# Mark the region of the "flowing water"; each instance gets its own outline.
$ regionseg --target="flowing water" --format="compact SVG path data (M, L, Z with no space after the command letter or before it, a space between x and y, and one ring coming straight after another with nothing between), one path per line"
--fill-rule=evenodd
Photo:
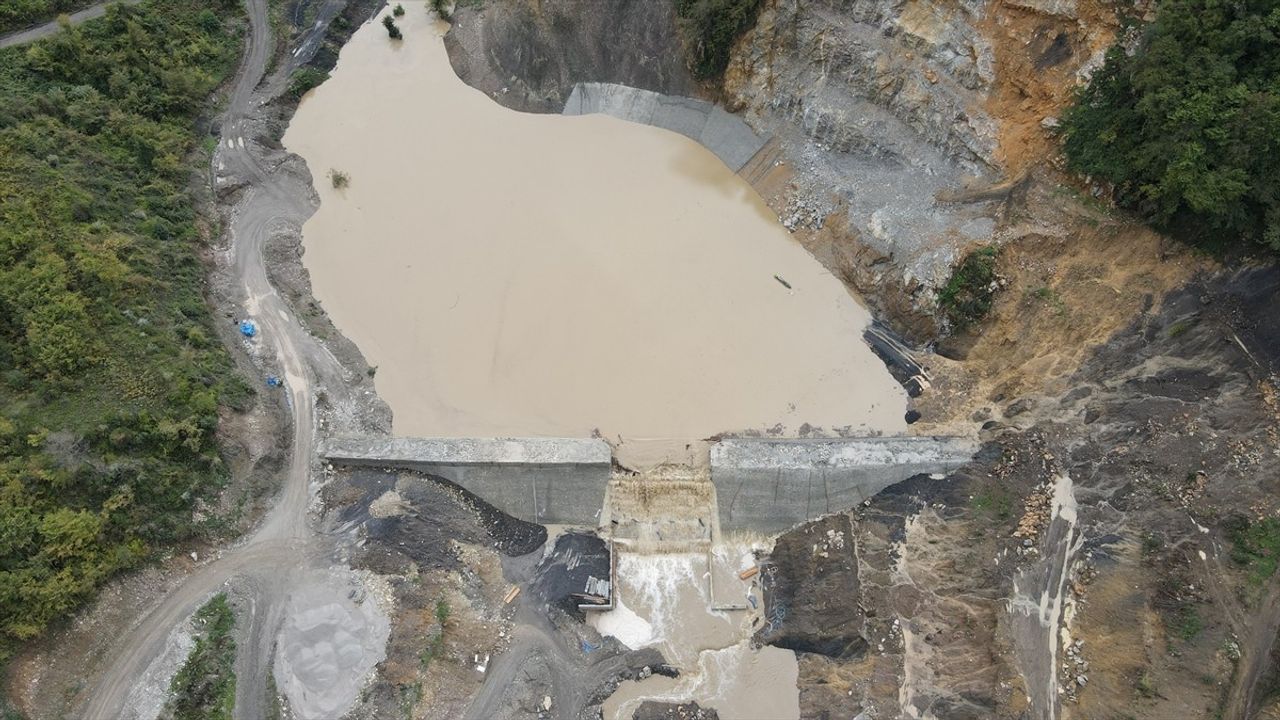
M757 613L750 610L714 610L707 578L710 569L706 553L635 554L619 549L617 607L611 611L589 615L589 621L603 634L614 636L630 648L657 646L667 661L682 670L678 679L655 675L640 681L624 681L602 706L604 720L629 720L644 699L676 703L694 700L705 708L714 708L723 720L787 719L799 718L798 667L794 652L768 646L753 650L749 643Z
M316 296L341 332L354 341L376 369L378 393L392 407L397 434L420 436L585 436L597 429L610 439L701 439L720 432L809 425L893 433L904 431L905 394L860 338L869 316L830 273L793 241L754 191L707 150L678 134L602 116L532 115L507 110L460 81L449 64L440 33L421 3L405 3L404 41L392 42L376 23L360 29L344 49L332 77L303 101L283 141L306 160L315 178L321 208L304 226L305 260ZM350 186L336 190L325 176L333 169L348 174Z

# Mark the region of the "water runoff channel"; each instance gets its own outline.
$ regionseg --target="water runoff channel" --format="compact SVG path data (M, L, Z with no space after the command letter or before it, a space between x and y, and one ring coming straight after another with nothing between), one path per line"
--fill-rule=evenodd
M396 435L427 437L605 437L629 465L683 478L685 490L697 493L699 440L720 433L778 430L794 436L802 424L860 434L901 434L906 396L861 338L870 316L834 277L792 239L755 191L708 149L677 133L602 115L561 116L515 113L466 85L453 73L442 39L447 27L433 19L424 3L404 2L403 41L392 41L376 19L358 30L343 50L331 78L304 99L283 140L288 149L306 158L321 204L302 232L314 293L336 325L377 368L376 388L393 410ZM797 662L791 650L749 647L757 615L736 575L771 538L693 534L676 543L653 542L642 513L622 507L603 511L635 531L618 542L617 607L591 617L597 629L634 648L657 645L682 676L625 683L605 705L606 718L628 718L643 699L696 700L727 718L798 718ZM730 580L719 592L737 593L736 603L721 604L708 588L718 565ZM341 189L325 178L337 170L350 179Z

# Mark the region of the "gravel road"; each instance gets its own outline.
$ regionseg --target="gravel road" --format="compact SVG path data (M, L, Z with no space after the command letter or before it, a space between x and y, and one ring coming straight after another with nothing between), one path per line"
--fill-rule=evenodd
M55 19L40 25L5 35L0 37L0 48L26 44L51 35L57 32L62 25ZM128 5L136 4L142 0L111 0L95 4L76 12L72 13L68 16L72 25L77 25L85 21L100 17L105 14L107 6L115 2Z
M124 706L135 681L162 650L169 632L233 577L246 598L247 616L240 619L236 716L261 717L269 657L290 586L289 577L300 569L331 564L331 548L308 527L309 485L315 454L316 415L313 395L319 381L332 394L342 392L346 385L345 369L300 324L269 280L262 249L273 231L296 229L314 212L308 178L281 170L282 151L262 146L256 140L265 104L283 89L290 71L309 57L319 45L329 23L344 3L333 0L324 1L319 20L300 40L290 63L282 63L265 83L261 83L273 50L267 0L246 0L250 27L246 50L221 124L222 138L212 160L215 189L227 185L244 186L230 220L231 268L241 284L247 314L258 322L264 342L272 346L275 362L285 379L293 423L292 450L282 493L256 532L200 568L141 618L140 622L120 637L111 662L83 711L86 718L121 718L135 709Z

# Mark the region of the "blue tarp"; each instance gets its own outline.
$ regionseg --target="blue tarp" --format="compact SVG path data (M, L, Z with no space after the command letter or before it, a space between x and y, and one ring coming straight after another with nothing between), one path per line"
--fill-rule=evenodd
M250 320L245 320L240 323L240 332L246 337L254 337L257 331L257 328L254 322Z
M272 387L279 387L283 384L281 380L277 377L273 375L269 375L266 379L267 386Z

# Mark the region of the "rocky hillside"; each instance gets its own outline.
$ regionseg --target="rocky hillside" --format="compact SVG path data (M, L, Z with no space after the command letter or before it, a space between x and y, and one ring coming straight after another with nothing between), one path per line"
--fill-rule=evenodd
M695 95L699 91L685 66L675 27L675 11L669 2L635 2L628 0L506 0L498 3L466 4L456 10L446 41L455 70L467 82L506 107L531 112L560 112L575 82L610 82L676 95Z
M1003 223L1007 191L1044 157L1054 143L1050 133L1078 75L1096 65L1115 34L1115 13L1095 1L898 3L885 0L765 0L755 26L738 41L722 80L697 86L685 64L673 3L612 1L607 11L572 0L509 0L461 8L448 38L451 59L462 78L510 108L558 113L575 82L615 82L675 95L716 97L773 140L743 172L809 247L903 333L920 340L936 336L935 294L964 250L976 245L1003 241L1017 232Z

